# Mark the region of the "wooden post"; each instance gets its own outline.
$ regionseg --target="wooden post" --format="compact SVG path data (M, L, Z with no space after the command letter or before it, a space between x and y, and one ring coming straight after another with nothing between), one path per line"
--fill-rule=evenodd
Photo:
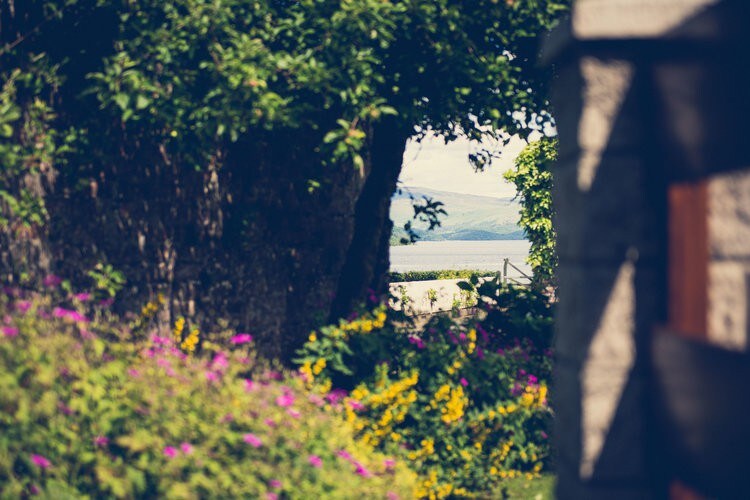
M707 339L708 287L708 263L709 259L707 207L707 180L701 180L696 182L671 184L668 190L668 288L669 292L668 311L669 330L679 335L696 340ZM670 485L669 495L671 500L702 500L704 497L678 481L673 481Z

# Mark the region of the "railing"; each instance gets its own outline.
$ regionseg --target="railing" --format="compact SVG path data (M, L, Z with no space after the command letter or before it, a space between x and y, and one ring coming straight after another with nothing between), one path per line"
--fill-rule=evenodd
M501 282L504 284L512 283L518 285L525 286L529 285L532 281L532 277L527 275L524 271L520 269L509 260L509 258L503 258L503 268L501 276ZM508 276L508 268L510 267L519 273L522 278L526 278L529 282L522 282L515 278Z

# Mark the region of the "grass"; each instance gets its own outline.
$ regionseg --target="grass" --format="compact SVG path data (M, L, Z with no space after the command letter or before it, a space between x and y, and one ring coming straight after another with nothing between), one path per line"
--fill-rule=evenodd
M550 500L554 499L555 476L552 474L543 474L540 478L529 480L522 478L515 478L505 480L501 489L491 497L495 498L519 499L524 500Z
M423 271L393 272L389 273L389 278L390 282L400 282L423 281L436 280L459 279L469 279L473 276L480 277L492 276L497 274L497 271L478 270L435 270L433 271Z

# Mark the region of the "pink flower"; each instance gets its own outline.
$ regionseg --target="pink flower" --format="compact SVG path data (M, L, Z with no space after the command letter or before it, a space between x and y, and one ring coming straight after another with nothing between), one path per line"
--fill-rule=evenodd
M109 298L102 300L99 304L102 308L106 308L111 307L114 303L114 298Z
M351 461L353 457L346 450L342 449L335 453L338 457L348 461Z
M5 326L0 329L5 337L14 337L18 335L19 331L16 327Z
M23 300L15 302L15 307L20 313L24 314L30 309L32 305L30 301Z
M278 494L273 492L267 492L266 495L266 500L278 500Z
M38 467L42 469L46 469L52 466L51 462L43 456L36 454L32 454L30 457L33 463Z
M186 455L190 455L192 454L194 450L193 446L189 443L185 442L182 442L180 446L181 451Z
M282 482L276 479L272 479L269 483L269 485L273 488L281 488L282 486Z
M53 317L63 319L69 320L75 322L82 322L86 323L90 321L84 316L78 312L74 310L70 310L58 307L53 309Z
M309 464L316 468L321 468L322 466L322 461L320 457L316 455L310 455L309 454L308 459Z
M301 416L301 413L294 409L290 408L288 409L287 410L287 414L293 418L297 419L298 418Z
M355 462L355 472L356 474L361 476L367 478L371 477L372 475L370 471L364 467L364 465L358 462Z
M276 427L277 424L276 423L273 419L269 418L264 419L264 423L270 427Z
M350 400L349 399L348 404L351 409L355 411L360 411L365 409L365 405L364 405L360 402L356 400Z
M256 388L256 383L249 379L245 379L244 382L244 388L246 392L251 392L255 390Z
M400 496L396 493L391 491L388 491L387 494L387 500L399 500Z
M465 387L469 386L468 385L468 381L464 378L461 378L460 380L460 384Z
M130 368L127 370L127 374L132 377L138 377L140 374L138 370L134 368Z
M217 371L222 371L226 369L229 365L228 360L225 354L218 352L214 357L212 361L211 368Z
M293 405L295 401L294 395L290 392L285 392L284 394L276 398L276 404L282 407L288 407Z
M177 449L171 446L165 446L163 450L163 455L166 457L171 459L176 457L178 453Z
M397 462L393 459L388 458L390 459L384 459L384 466L389 469L395 467L396 463Z
M252 342L253 338L251 334L245 333L239 333L231 338L230 342L233 344L238 345Z
M45 277L43 281L44 286L49 287L51 288L56 287L62 283L62 279L54 274L50 274Z
M40 493L40 489L36 486L37 485L31 484L29 488L31 495L37 495Z
M57 406L61 413L67 416L71 416L74 412L71 408L64 403L59 401Z
M93 440L94 445L98 447L103 447L108 445L109 441L108 437L102 436L96 436Z
M331 404L335 404L342 400L348 394L345 390L338 388L330 391L324 398Z
M248 433L243 436L243 441L248 444L256 448L258 448L262 446L262 440L257 436L251 433Z
M319 396L315 394L311 394L308 398L311 403L319 407L322 407L325 403L325 401Z
M210 371L206 371L205 374L206 379L210 382L214 382L218 380L218 376L215 372L208 370Z
M73 298L78 301L83 302L89 301L91 298L91 294L86 292L82 292L84 293L80 293L73 295Z
M151 342L155 345L162 345L167 346L172 344L172 340L170 338L162 336L157 335L153 335L151 338Z

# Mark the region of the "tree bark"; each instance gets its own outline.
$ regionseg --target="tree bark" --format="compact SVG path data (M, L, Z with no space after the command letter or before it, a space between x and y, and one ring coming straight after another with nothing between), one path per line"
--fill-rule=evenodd
M367 297L368 291L380 295L387 292L386 274L389 267L389 243L393 225L390 219L391 198L396 190L398 178L401 170L405 145L411 134L411 130L399 124L397 119L389 117L377 124L373 133L371 164L371 170L356 206L354 235L339 280L335 299L332 305L329 321L334 321L348 314Z

